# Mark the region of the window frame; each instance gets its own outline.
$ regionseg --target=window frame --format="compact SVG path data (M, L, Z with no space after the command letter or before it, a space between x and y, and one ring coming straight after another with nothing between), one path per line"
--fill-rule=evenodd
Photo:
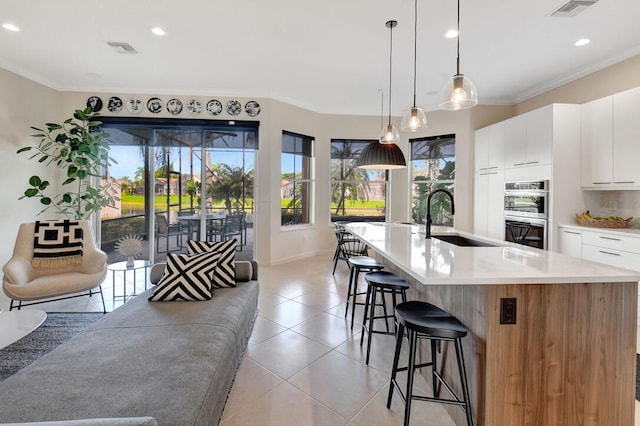
M358 169L366 172L368 178L370 174L382 176L381 180L372 179L364 180L340 179L334 179L334 161L339 160L342 162L340 169L343 175L345 169L355 170L355 163L359 158L361 153L368 144L373 143L379 143L379 141L374 139L334 138L331 139L330 168L330 215L330 222L343 221L348 220L385 221L386 219L389 194L389 175L388 170L378 170ZM382 210L382 215L340 215L334 211L334 186L347 184L357 186L363 182L367 183L367 192L371 192L368 183L383 184L383 190L378 192L384 194ZM351 162L345 167L345 161ZM351 171L343 177L348 177ZM343 145L340 149L337 145ZM351 149L355 144L355 149ZM344 211L346 206L342 206ZM345 148L348 144L349 149Z
M455 174L456 152L455 148L456 140L456 134L446 134L442 135L431 136L409 139L410 151L410 171L409 175L410 185L409 210L411 213L411 218L414 223L424 224L426 215L426 200L429 192L434 189L441 188L445 188L451 191L455 196ZM415 161L423 161L431 159L443 161L448 158L453 158L453 169L451 172L452 178L448 179L416 179L415 172ZM418 156L419 144L434 145L440 141L444 141L441 145L453 145L453 155L447 155L432 157L429 154ZM438 199L441 204L440 209L440 216L447 215L447 220L438 220L438 212L434 212L434 206L432 202L432 217L435 217L434 225L453 226L454 217L450 214L449 197L443 197L440 199L438 194ZM416 193L416 188L424 184L429 185L429 190L418 193ZM453 142L447 144L448 139ZM437 170L442 171L442 167Z
M314 205L315 207L315 137L310 136L285 130L282 130L281 151L281 165L280 176L281 180L280 195L280 217L281 229L290 229L293 227L300 227L311 226L315 224ZM285 208L282 203L285 198L283 181L285 180L283 168L284 164L284 155L294 155L294 168L293 177L287 178L288 184L293 186L293 198L294 206ZM293 209L292 218L298 217L297 210L300 210L301 221L285 221L284 211ZM307 187L306 191L302 190L300 196L301 207L295 207L297 189L300 184ZM302 177L296 177L298 170L295 169L297 162L299 156L301 161L301 167ZM291 138L290 142L295 146L285 148L286 138ZM301 147L295 147L299 143Z

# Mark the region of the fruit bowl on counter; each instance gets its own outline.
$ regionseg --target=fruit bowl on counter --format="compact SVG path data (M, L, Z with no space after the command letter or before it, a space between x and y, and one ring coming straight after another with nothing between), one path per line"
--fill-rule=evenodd
M589 214L589 210L580 214L576 214L576 218L579 225L584 226L590 227L605 228L628 228L630 223L633 219L633 217L626 218L612 216L608 217L593 217Z

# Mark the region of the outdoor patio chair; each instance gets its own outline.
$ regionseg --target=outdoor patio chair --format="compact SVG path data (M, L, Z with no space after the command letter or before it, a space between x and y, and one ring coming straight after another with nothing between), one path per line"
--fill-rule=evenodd
M156 218L156 225L157 229L156 236L156 253L166 253L176 251L181 251L183 248L182 237L189 234L189 230L184 228L181 224L170 224L164 214L157 213L155 216ZM176 246L170 249L170 240L174 235L176 238ZM160 243L161 237L165 237L165 250L160 250Z

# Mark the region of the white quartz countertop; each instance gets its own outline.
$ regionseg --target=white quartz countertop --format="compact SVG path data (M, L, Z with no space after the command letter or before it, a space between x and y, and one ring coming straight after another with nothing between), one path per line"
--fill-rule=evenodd
M393 223L376 223L354 222L346 226L347 230L361 239L381 256L423 284L452 285L529 284L592 282L640 282L640 272L605 265L557 253L489 239L458 231L434 228L433 234L438 235L444 232L453 233L496 244L496 247L468 247L458 246L433 238L427 239L419 226Z

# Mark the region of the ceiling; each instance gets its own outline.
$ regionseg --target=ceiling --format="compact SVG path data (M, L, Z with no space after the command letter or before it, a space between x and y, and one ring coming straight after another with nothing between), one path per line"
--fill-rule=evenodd
M61 91L73 91L213 97L270 97L323 113L380 115L382 91L385 95L385 115L389 88L389 30L384 25L389 18L399 21L393 32L392 112L397 116L412 105L414 0L109 0L1 0L0 23L12 22L22 30L14 33L0 28L0 67ZM562 0L461 0L461 72L476 84L481 104L513 104L594 71L640 53L640 0L601 0L574 17L554 17L549 15L566 1ZM455 72L457 40L444 38L445 31L456 26L456 0L418 0L417 77L417 104L428 110L435 110L440 89ZM122 54L106 44L113 41L130 43L138 54ZM160 38L149 31L158 25L167 33ZM586 37L592 42L582 47L573 46L576 40Z

